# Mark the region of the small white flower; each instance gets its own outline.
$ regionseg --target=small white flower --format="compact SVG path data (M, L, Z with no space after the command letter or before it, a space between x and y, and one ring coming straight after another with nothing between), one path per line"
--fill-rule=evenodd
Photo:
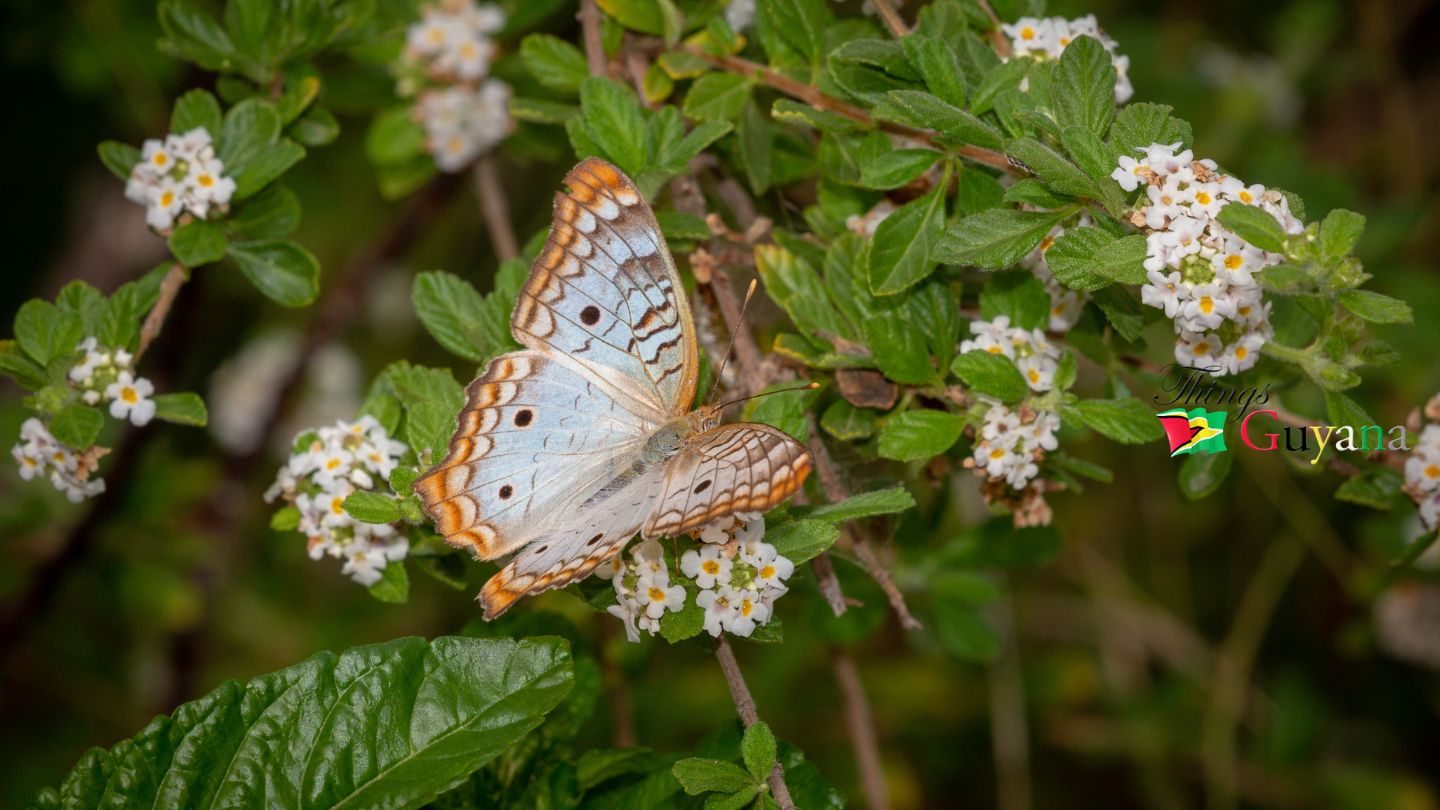
M1406 461L1404 470L1407 483L1418 492L1424 493L1433 492L1440 489L1440 452L1436 452L1428 448L1419 448Z
M1039 392L1048 391L1053 387L1055 374L1058 369L1058 363L1048 356L1040 354L1035 354L1020 359L1016 364L1027 384L1031 390Z
M44 473L44 464L37 454L31 452L24 446L18 444L12 447L12 456L16 461L19 468L19 474L22 480L28 481Z
M718 590L703 590L696 596L696 604L705 611L704 616L703 629L713 637L718 637L720 633L728 629L737 610L737 606L732 603L727 595L731 590L727 588Z
M154 391L153 385L148 379L135 377L130 371L122 371L114 382L105 388L105 397L111 400L109 412L116 419L128 419L137 427L146 425L155 416L156 404L150 398Z
M724 629L737 636L748 637L753 633L756 626L767 624L771 614L771 608L762 598L760 594L752 590L739 590L726 588L722 591L722 598L732 606Z
M725 557L722 549L719 545L707 543L698 550L691 550L684 553L681 559L681 570L685 575L694 579L701 589L714 588L717 584L728 582L733 565L733 561Z
M387 559L382 552L363 541L355 541L345 551L345 562L342 568L342 573L348 575L356 582L367 587L379 581L387 564Z

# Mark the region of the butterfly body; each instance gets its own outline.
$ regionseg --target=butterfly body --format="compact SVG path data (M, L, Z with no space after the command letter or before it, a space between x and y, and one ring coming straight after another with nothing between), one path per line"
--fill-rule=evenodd
M699 365L693 320L671 256L648 205L628 177L606 162L590 158L565 177L572 193L558 195L549 240L536 260L511 318L512 332L525 349L496 357L471 386L446 458L414 484L441 535L485 559L515 555L479 594L487 618L496 617L523 595L558 587L586 576L639 532L647 538L691 532L728 514L768 510L798 489L810 469L809 454L795 440L765 425L719 425L719 410L708 405L692 410Z

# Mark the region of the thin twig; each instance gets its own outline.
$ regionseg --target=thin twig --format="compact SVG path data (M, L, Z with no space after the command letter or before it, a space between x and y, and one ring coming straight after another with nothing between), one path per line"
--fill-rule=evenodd
M1033 804L1030 785L1030 764L1027 722L1022 687L1022 675L1015 624L1013 599L1006 588L1006 594L1000 601L992 617L1002 640L1002 649L999 659L988 669L991 715L991 728L998 787L997 807L1001 810L1028 810Z
M904 38L912 32L909 27L904 21L890 0L873 0L873 4L878 14L895 37Z
M988 17L993 26L990 33L994 50L1003 58L1008 58L1012 53L1011 45L1001 29L1002 23L987 0L977 0L979 6Z
M1235 727L1242 713L1250 673L1267 627L1285 589L1304 557L1304 545L1287 533L1269 546L1243 596L1231 630L1221 648L1214 677L1215 687L1205 718L1202 746L1208 806L1213 810L1227 810L1236 806L1238 780Z
M842 648L837 647L832 649L832 660L835 677L841 691L846 725L853 743L857 770L863 792L870 810L888 810L890 803L874 718L854 659Z
M616 747L627 748L635 746L637 742L634 720L634 712L630 692L623 672L614 659L607 651L612 648L611 642L615 633L615 624L611 622L600 622L603 648L599 660L604 687L607 694L611 712L613 740Z
M496 155L492 152L481 156L474 165L474 187L481 214L485 222L495 252L499 260L503 262L516 258L519 254L517 239L510 218L508 205L499 176Z
M582 37L589 67L589 71L592 76L605 76L607 71L607 61L602 41L600 13L595 0L580 0L578 17L582 27Z
M951 148L937 144L935 132L901 125L886 121L878 121L861 108L830 96L815 87L793 79L766 66L737 56L714 56L698 48L689 48L689 52L724 70L744 76L756 77L772 88L820 109L840 115L867 127L878 126L881 130L913 139L942 149ZM1009 171L1014 168L1003 153L971 145L952 147L960 156L975 162Z
M137 349L134 355L134 363L138 365L140 359L160 333L181 288L190 276L186 267L178 261L171 265L161 283L157 300L143 321Z
M739 716L746 729L759 722L758 711L733 652L723 634L716 639L716 656L729 688ZM772 797L781 810L795 810L796 806L788 790L781 764L777 761L768 778L768 782Z

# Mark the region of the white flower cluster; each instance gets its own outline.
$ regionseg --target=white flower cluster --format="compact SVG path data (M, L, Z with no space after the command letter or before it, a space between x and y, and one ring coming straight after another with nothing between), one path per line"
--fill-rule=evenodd
M415 107L415 113L426 133L426 145L441 171L456 172L464 170L478 155L491 149L509 133L512 123L508 110L511 91L508 85L498 80L488 80L477 88L460 85L438 90L428 90L421 94Z
M1046 451L1053 451L1059 446L1055 434L1060 426L1060 418L1056 412L1022 407L1014 410L1000 403L991 403L987 412L971 459L966 466L973 466L976 471L992 480L1002 480L1017 490L1024 490L1039 473L1038 466Z
M1146 266L1149 282L1141 288L1143 303L1161 309L1173 320L1178 337L1174 356L1180 364L1200 368L1220 368L1216 376L1247 371L1258 362L1260 351L1274 332L1269 320L1270 307L1254 274L1283 261L1283 256L1256 248L1218 223L1216 216L1228 204L1255 205L1273 216L1288 234L1302 233L1304 225L1292 215L1283 194L1218 173L1212 160L1194 160L1191 150L1178 151L1181 144L1153 144L1141 150L1142 159L1122 156L1112 176L1127 192L1145 186L1146 200L1131 221L1148 229Z
M755 0L730 0L725 8L724 15L726 22L732 30L737 33L749 28L754 24L757 9Z
M155 388L148 379L134 375L133 355L124 349L110 350L100 346L95 337L88 337L77 346L77 351L85 352L84 358L69 370L69 381L80 391L82 400L89 405L97 405L103 400L108 401L111 416L120 420L127 419L138 428L146 425L155 416L156 404L151 398Z
M1133 87L1128 77L1129 57L1115 53L1119 44L1101 30L1093 14L1070 20L1060 17L1039 18L1022 16L1015 23L1001 25L1002 32L1009 38L1012 51L1017 55L1040 59L1058 59L1071 42L1082 36L1089 36L1099 41L1109 54L1117 75L1115 91L1116 103L1123 104L1133 96Z
M1044 392L1052 389L1062 355L1059 349L1048 342L1043 331L1011 327L1009 316L1000 315L990 321L976 320L971 322L970 331L975 335L974 339L963 341L960 346L961 353L980 351L1003 355L1014 362L1030 389L1037 392Z
M21 478L28 481L38 476L47 476L56 490L63 492L71 503L77 503L106 491L103 479L92 475L95 460L87 455L56 440L43 423L38 418L29 418L22 424L19 443L12 448L12 456L17 462Z
M1422 431L1417 446L1413 449L1404 466L1406 489L1417 502L1421 521L1427 532L1440 528L1440 423L1427 425Z
M725 631L739 636L750 636L756 627L769 623L775 601L788 590L785 582L793 573L795 565L762 539L765 529L763 515L734 515L707 527L698 535L702 545L683 554L679 562L680 573L700 588L694 603L704 610L704 630L714 637ZM620 557L596 570L596 575L611 580L619 603L606 609L625 623L628 639L638 642L640 629L655 635L665 612L678 612L685 606L686 586L672 585L659 543L646 541L636 545L628 561Z
M440 86L421 91L412 113L426 132L426 148L443 172L460 172L479 155L495 146L513 127L508 108L511 91L506 83L487 78L498 48L490 38L505 26L505 14L497 5L480 5L472 0L446 0L421 7L421 19L407 30L405 61L422 66L428 79Z
M410 26L407 32L405 54L407 58L424 66L429 75L436 80L470 82L477 81L487 76L496 54L496 48L490 37L504 27L506 19L503 11L496 5L480 5L472 0L444 0L440 3L422 6L420 20Z
M224 175L224 164L215 154L210 133L202 126L179 135L171 134L163 139L148 139L142 146L141 161L132 168L125 190L127 199L147 207L146 220L150 227L161 233L169 232L184 213L204 220L214 208L224 212L236 188L235 180Z
M627 638L632 642L639 642L639 631L643 630L653 635L660 630L660 620L667 611L678 612L683 608L686 595L684 585L670 585L670 573L665 564L662 549L656 540L647 540L632 547L630 560L623 560L623 555L618 555L611 564L596 570L600 576L610 578L617 597L617 604L608 607L606 611L622 620L626 629Z
M388 563L405 559L409 550L408 540L391 524L373 524L355 520L343 508L344 500L355 491L376 489L376 480L385 481L409 449L404 443L392 439L374 417L365 416L354 422L342 422L310 432L314 437L279 470L276 481L264 495L268 503L278 498L294 506L300 513L298 530L307 536L309 556L316 561L327 555L345 560L341 571L366 587L379 581Z

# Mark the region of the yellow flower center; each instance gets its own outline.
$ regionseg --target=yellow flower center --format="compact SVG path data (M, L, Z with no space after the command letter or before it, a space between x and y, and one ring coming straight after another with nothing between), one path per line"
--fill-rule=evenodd
M1248 355L1248 350L1243 346L1238 346L1235 351L1235 357L1239 360L1245 359Z
M720 567L717 560L706 560L701 564L701 568L704 573L711 575L717 575L720 571Z
M56 452L53 456L54 461L58 464L63 464L65 460L65 455L61 452Z
M1250 313L1252 308L1249 306L1238 307L1237 313L1242 317L1248 317Z
M1036 369L1030 369L1028 373L1029 380L1033 384L1038 384L1040 381L1040 375Z
M749 617L753 609L753 603L748 599L744 599L740 604L740 611L743 616Z
M1059 43L1062 47L1067 46L1071 40L1067 37L1063 37L1059 39Z
M1021 30L1021 38L1027 41L1035 39L1036 34L1035 30L1031 27L1027 26Z
M767 565L762 567L759 574L760 578L765 579L772 578L775 574L775 569L773 565ZM1432 467L1431 470L1436 469Z
M1211 349L1207 342L1203 342L1198 344L1195 350L1195 354L1198 356L1207 356L1211 353Z
M1001 448L996 448L991 451L989 455L992 460L999 460L1005 456L1005 450Z
M460 52L463 58L470 59L474 58L477 54L477 50L473 43L469 43L467 42L461 46Z
M1208 315L1212 313L1214 308L1214 303L1212 297L1206 296L1200 299L1199 304L1201 311Z
M330 506L332 513L339 515L344 513L343 504L344 498L337 496L332 499Z
M1202 205L1207 205L1211 203L1212 199L1208 193L1201 191L1196 194L1195 200Z
M126 386L121 389L120 398L127 404L133 405L139 400L138 393L134 388Z
M1232 270L1238 269L1242 265L1243 261L1242 257L1237 254L1233 254L1226 257L1224 261L1225 267Z
M649 599L653 602L662 602L666 600L666 595L664 591L656 587L651 587L648 591Z
M208 174L202 174L197 178L197 182L200 186L208 188L214 185L214 180L212 176Z
M162 207L169 207L173 203L175 196L173 192L167 191L161 195L160 200Z
M985 350L988 352L994 354L999 354L1003 353L1003 348L998 345L992 345Z
M433 44L442 44L445 38L444 32L439 28L432 28L428 34L429 41Z
M1427 467L1424 471L1424 474L1429 478L1435 479L1436 478L1440 478L1440 466L1432 464Z
M162 152L157 152L152 159L153 163L158 167L163 167L168 164L169 160L168 155Z
M327 470L334 470L338 468L341 464L341 460L337 458L332 458L327 460L325 466Z
M1253 202L1254 198L1246 189L1239 192L1238 196L1241 201L1247 204Z

